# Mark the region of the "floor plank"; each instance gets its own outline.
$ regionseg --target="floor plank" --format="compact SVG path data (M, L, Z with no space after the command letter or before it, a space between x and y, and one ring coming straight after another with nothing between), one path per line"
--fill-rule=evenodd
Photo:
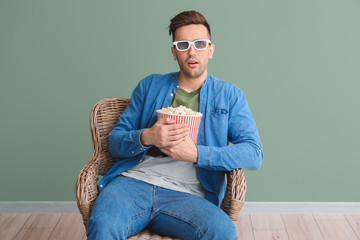
M77 214L63 214L55 227L53 232L51 234L49 240L53 240L74 239L83 239L85 233L85 229L83 224L82 221L81 215Z
M3 240L9 240L15 238L15 237L19 232L24 225L26 221L27 221L31 214L0 214L0 239Z
M330 240L334 239L339 240L360 240L360 214L294 214L240 214L239 219L236 225L238 232L239 239L252 240L284 239L289 240ZM81 214L0 214L0 240L15 240L34 239L38 240L75 239L86 240L85 230L82 224Z
M255 240L287 240L289 239L286 233L286 231L272 230L257 230L256 232L254 231Z
M346 217L342 214L314 214L314 217L325 240L359 240L359 239L356 235L352 227Z
M239 214L239 216L238 220L236 224L236 227L238 235L238 239L254 240L254 236L253 234L251 221L250 216L249 214Z
M360 214L347 214L345 215L347 219L352 227L358 238L360 239Z
M280 214L252 214L250 216L253 228L254 238L256 240L266 239L270 239L289 240L282 218Z
M53 231L61 216L61 214L32 214L26 222L16 237L15 240L31 240L48 239Z
M324 239L312 214L283 214L282 216L288 235L291 240L307 240L311 239L322 240Z

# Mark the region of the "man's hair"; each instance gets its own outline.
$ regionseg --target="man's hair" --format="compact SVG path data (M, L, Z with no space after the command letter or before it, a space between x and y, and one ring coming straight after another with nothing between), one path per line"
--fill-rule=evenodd
M173 42L175 38L175 31L180 27L192 24L200 24L204 25L207 29L209 34L210 40L211 38L211 32L210 27L205 17L200 13L196 11L183 11L174 17L170 20L169 31L169 35L172 35Z

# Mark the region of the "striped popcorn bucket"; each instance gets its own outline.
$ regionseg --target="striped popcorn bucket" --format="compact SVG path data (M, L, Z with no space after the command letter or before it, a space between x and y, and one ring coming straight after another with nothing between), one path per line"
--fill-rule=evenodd
M158 112L158 119L163 118L169 118L173 120L175 120L176 124L183 124L187 125L190 139L196 144L197 142L197 138L202 115L181 115L167 114Z

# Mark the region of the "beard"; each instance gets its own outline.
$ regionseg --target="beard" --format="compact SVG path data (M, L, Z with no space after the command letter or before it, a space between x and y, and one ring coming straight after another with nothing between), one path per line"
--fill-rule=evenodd
M187 62L191 59L194 59L190 57L184 61L180 62L179 60L178 63L180 70L186 77L191 78L197 78L201 76L205 71L206 69L206 65L202 64L201 65L197 58L196 60L199 64L200 65L196 68L189 68L191 67L187 66ZM179 59L178 57L177 59Z
M180 66L180 69L182 73L186 76L190 78L197 78L199 77L204 73L205 69L203 66L199 66L201 67L197 69L190 69L183 67Z

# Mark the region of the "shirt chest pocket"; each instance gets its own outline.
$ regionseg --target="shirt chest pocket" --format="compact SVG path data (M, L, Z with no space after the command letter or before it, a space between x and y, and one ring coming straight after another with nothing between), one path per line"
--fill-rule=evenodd
M228 118L229 111L225 108L221 106L217 106L217 107L210 111L212 117L217 118Z
M208 125L210 128L211 134L213 138L213 141L215 141L217 146L223 146L227 145L228 133L228 129L229 111L228 109L218 106L210 111L210 117L207 119L209 120Z

